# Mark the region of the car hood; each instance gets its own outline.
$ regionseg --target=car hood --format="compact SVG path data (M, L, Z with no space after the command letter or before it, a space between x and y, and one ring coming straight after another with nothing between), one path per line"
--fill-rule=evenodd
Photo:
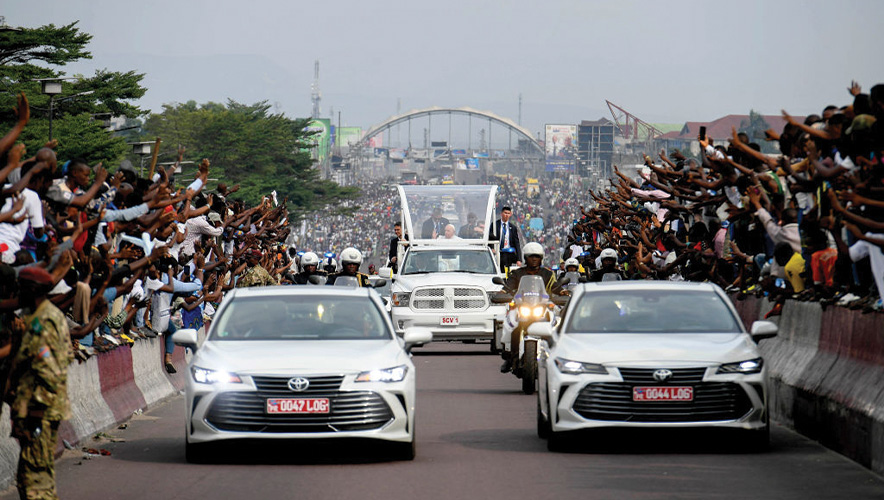
M287 340L289 341L227 341L205 342L196 355L193 364L210 369L220 369L241 374L279 372L280 374L345 373L392 367L404 364L408 358L401 345L397 340L347 340L303 341Z
M566 334L559 337L559 341L554 349L554 355L577 361L616 365L625 364L632 366L655 366L661 362L666 362L673 366L683 364L736 362L760 357L757 347L749 335L741 333L695 334Z
M460 285L477 286L489 291L495 291L500 289L501 285L496 285L491 282L492 278L497 275L491 274L480 274L445 272L436 272L424 274L408 275L399 277L392 286L391 291L412 291L415 287L432 286L456 286Z

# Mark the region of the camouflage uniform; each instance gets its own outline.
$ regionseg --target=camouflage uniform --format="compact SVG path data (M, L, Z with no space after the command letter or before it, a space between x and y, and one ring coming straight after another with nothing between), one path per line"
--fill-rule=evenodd
M23 318L27 328L17 349L12 350L13 356L5 400L10 404L12 421L12 433L19 441L21 451L17 475L17 485L21 499L57 499L54 468L54 457L60 421L70 418L70 404L67 392L67 367L74 357L66 319L63 313L49 301L45 299L33 313ZM28 416L32 412L42 412L42 417Z
M276 285L278 281L272 277L267 270L260 265L256 265L246 271L242 277L237 282L235 287L239 288L257 286L263 286Z

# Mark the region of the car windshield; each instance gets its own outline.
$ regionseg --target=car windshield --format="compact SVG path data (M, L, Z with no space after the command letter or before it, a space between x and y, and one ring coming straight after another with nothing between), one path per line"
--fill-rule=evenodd
M235 298L214 325L209 340L216 341L281 340L364 340L392 339L391 334L379 308L369 298L322 295L311 296L299 295L298 296L254 297Z
M686 291L662 289L658 290L633 290L591 291L583 294L578 303L572 305L573 310L565 332L577 334L606 333L733 333L742 332L740 325L723 300L714 292Z
M401 274L414 274L440 272L458 272L488 274L495 274L495 266L490 253L485 247L477 249L468 249L446 250L439 249L414 251L407 253Z

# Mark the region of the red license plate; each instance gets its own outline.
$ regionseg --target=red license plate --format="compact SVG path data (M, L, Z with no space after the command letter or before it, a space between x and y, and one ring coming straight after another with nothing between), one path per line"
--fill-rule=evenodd
M455 326L459 325L459 317L455 316L442 316L440 321L440 325L444 325Z
M271 398L266 400L266 412L269 414L322 414L330 412L330 408L329 399L325 398Z
M649 387L633 387L633 401L693 401L693 387L651 386Z

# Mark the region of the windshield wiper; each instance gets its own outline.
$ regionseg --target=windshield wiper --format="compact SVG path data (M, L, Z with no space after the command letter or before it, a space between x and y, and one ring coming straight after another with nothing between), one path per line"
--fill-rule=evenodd
M460 273L481 274L486 274L479 271L465 270L451 270L445 272Z

